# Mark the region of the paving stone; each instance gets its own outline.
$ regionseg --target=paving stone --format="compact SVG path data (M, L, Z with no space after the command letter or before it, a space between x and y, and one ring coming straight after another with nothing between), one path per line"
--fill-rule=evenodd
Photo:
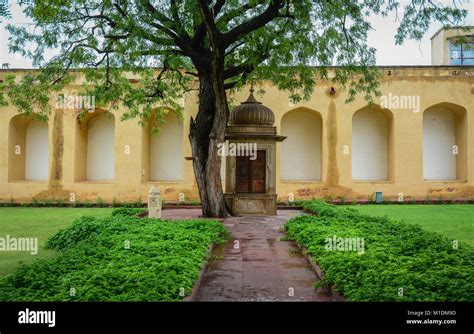
M280 230L287 220L302 213L296 210L289 211L279 211L276 217L233 217L225 220L224 224L231 234L227 245L216 250L217 260L212 261L209 265L202 280L197 299L199 301L331 301L336 299L326 290L318 290L314 287L317 277L307 261L293 242L278 240L285 234ZM234 240L239 240L240 249L234 249ZM189 212L187 216L193 216Z

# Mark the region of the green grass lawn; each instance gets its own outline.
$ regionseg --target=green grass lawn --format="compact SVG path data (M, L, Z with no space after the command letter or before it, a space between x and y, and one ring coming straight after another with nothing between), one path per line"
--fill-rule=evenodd
M420 225L427 230L437 232L455 240L468 243L474 247L474 205L459 205L448 205L368 205L350 206L357 209L361 213L374 216L387 216L394 219L401 220L407 223L412 223Z
M55 252L52 250L44 250L45 241L59 230L68 227L72 222L75 219L85 215L100 217L110 216L112 209L106 208L0 208L0 237L5 238L7 234L13 237L19 237L38 238L39 248L37 255L32 255L28 252L4 252L0 251L0 275L5 275L10 273L21 263L30 263L39 258L43 259L53 256Z

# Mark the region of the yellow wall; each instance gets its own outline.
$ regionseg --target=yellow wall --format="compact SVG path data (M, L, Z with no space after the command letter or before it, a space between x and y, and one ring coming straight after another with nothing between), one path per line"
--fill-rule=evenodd
M381 85L383 95L411 96L415 95L420 97L420 112L416 113L410 110L390 109L391 114L388 151L389 181L352 181L351 168L352 115L368 105L360 95L352 104L345 104L346 94L336 86L336 94L332 95L328 93L331 83L319 83L309 101L290 106L287 94L268 84L263 87L266 93L256 98L274 111L277 130L281 134L281 118L293 109L304 108L320 115L322 120L321 181L280 181L280 144L277 145L276 187L280 200L286 200L289 192L295 193L295 199L343 195L349 200L353 198L366 198L375 191L383 191L385 196L394 196L403 193L405 197L414 196L421 198L428 194L433 197L443 194L447 199L451 196L474 197L474 143L474 119L474 69L454 67L384 67ZM149 146L145 129L138 124L138 120L120 121L123 110L111 110L115 117L115 180L105 182L85 180L85 162L87 143L74 110L61 110L52 112L49 122L50 181L46 182L23 181L21 174L21 157L12 158L11 150L16 142L21 142L21 133L11 129L11 121L18 113L12 106L0 109L0 200L8 201L12 195L17 201L30 201L31 197L68 198L70 193L74 193L79 201L87 199L94 201L99 196L106 200L135 200L140 196L145 200L148 189L156 184L167 201L176 201L180 192L185 193L186 199L199 199L190 160L184 160L183 180L178 182L149 182ZM466 110L465 114L456 114L457 141L461 142L457 165L458 180L429 182L423 180L423 144L422 139L423 111L430 107L442 103L457 106L456 110ZM185 98L183 125L183 156L190 157L191 151L188 136L190 117L197 113L197 96L189 93ZM245 89L234 96L236 103L247 98L249 90ZM130 155L123 154L125 145L130 145ZM0 79L11 71L0 71ZM344 145L349 147L349 154L344 154ZM461 72L454 76L454 70ZM146 173L142 177L143 167Z

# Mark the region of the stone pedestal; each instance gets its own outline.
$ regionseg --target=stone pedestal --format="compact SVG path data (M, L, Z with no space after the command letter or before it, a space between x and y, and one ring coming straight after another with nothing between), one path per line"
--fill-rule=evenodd
M272 215L276 215L277 205L276 207L277 195L275 194L232 194L226 193L225 198L228 205L232 210L236 214L241 215L264 216Z
M156 187L154 186L153 185L149 191L148 198L148 217L151 218L161 218L161 214L162 204L160 196L160 190Z

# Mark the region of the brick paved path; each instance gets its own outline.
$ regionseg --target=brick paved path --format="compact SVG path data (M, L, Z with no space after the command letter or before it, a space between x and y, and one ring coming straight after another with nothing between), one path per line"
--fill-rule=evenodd
M230 241L213 252L217 259L211 262L206 271L199 290L197 300L202 301L331 301L336 299L329 293L324 291L317 291L314 287L317 277L307 261L293 242L279 240L284 234L279 230L289 218L300 213L299 211L279 210L277 217L234 217L225 220L224 224L231 234ZM239 249L234 248L237 240L239 244Z

